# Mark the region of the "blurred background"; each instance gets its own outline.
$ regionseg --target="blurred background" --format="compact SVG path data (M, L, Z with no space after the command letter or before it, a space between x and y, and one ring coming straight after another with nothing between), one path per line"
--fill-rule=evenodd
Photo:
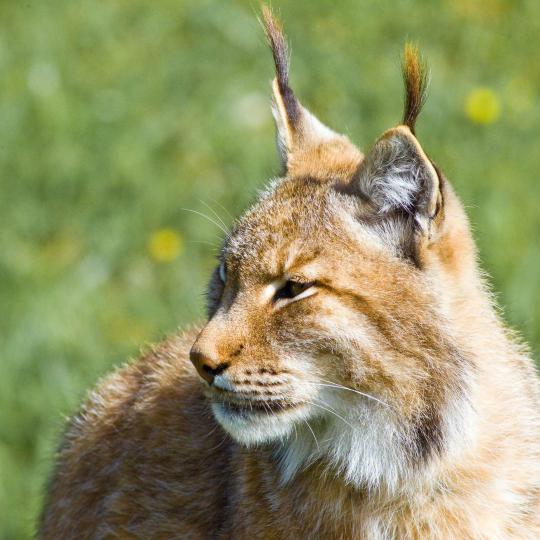
M140 347L203 317L205 283L213 266L222 231L211 221L228 223L252 201L266 180L279 172L268 98L273 67L257 20L258 2L236 0L110 0L102 3L92 0L0 1L0 247L0 539L22 539L31 537L65 416L73 412L89 387L114 366L138 355ZM421 142L455 186L471 216L484 267L491 279L506 320L540 351L540 4L537 0L449 0L445 1L331 0L273 1L292 43L292 83L300 99L324 121L367 148L381 132L399 122L402 104L400 55L405 40L417 41L432 66L432 91L417 129Z

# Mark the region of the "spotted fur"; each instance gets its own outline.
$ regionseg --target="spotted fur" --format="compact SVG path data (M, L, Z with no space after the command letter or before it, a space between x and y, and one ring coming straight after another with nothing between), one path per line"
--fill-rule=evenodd
M476 261L476 251L465 213L449 182L427 157L413 131L424 93L425 79L413 48L405 54L406 104L404 124L385 132L365 156L345 137L328 129L301 105L289 86L285 38L269 10L263 12L278 75L273 90L284 177L272 181L255 205L238 220L223 245L220 262L209 284L208 321L168 340L102 381L67 427L48 492L40 530L41 539L127 538L342 539L526 540L540 538L540 431L538 378L526 349L501 323Z

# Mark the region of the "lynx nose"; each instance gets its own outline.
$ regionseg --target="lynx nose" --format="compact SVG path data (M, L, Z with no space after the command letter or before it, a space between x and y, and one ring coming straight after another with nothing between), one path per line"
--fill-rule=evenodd
M190 352L190 359L200 376L211 385L213 382L215 377L223 372L230 365L226 362L221 362L206 355L195 347L193 347Z

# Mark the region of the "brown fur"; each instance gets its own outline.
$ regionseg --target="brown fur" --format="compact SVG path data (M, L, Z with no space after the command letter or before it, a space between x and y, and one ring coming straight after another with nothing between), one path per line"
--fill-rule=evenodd
M268 11L264 16L277 67L278 83L274 85L275 112L285 172L237 222L222 249L220 269L215 270L210 285L207 323L170 339L103 380L68 426L48 492L40 532L42 539L126 538L343 539L535 539L540 537L540 431L538 379L527 351L500 322L476 262L476 250L465 213L449 182L435 169L412 132L423 94L423 79L412 51L406 54L407 96L404 124L386 132L365 156L346 139L325 127L300 104L288 86L283 35Z

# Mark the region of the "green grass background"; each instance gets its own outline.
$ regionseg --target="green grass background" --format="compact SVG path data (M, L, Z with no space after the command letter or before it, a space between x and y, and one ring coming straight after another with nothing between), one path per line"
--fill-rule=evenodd
M227 0L107 0L5 0L0 3L0 301L0 539L30 538L65 414L73 412L85 391L114 366L137 354L140 346L203 316L203 293L221 231L184 207L210 214L208 203L228 221L246 207L267 179L278 172L269 102L272 67L256 17L257 2ZM453 183L469 210L485 269L490 274L506 319L524 335L534 349L540 350L540 3L536 0L450 0L446 1L326 0L275 1L292 43L292 83L304 103L329 125L345 132L364 148L400 119L402 98L399 58L405 40L416 40L431 62L433 77L430 97L418 126L419 138ZM465 113L466 97L478 87L490 88L501 103L498 121L487 125L474 124ZM181 254L167 264L153 259L147 245L154 232L171 227L182 240Z

